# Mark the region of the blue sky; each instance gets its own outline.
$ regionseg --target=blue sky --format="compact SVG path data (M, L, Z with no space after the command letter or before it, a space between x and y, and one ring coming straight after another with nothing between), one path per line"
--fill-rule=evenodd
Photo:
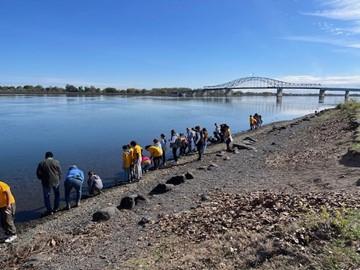
M146 88L179 86L194 87L222 83L245 76L257 75L297 82L320 82L333 85L338 84L360 85L360 0L143 0L0 0L0 84L23 84L64 85L68 83L78 85L113 86L121 88L132 87Z

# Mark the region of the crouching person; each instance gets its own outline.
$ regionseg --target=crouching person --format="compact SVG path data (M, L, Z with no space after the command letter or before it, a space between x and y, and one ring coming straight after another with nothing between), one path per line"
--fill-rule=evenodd
M88 182L87 180L89 193L91 196L95 196L100 194L102 189L103 189L103 184L101 178L93 171L89 171L88 174Z
M76 190L76 206L80 205L81 196L82 192L82 186L84 179L84 172L79 169L78 169L76 165L72 165L69 169L64 183L65 185L65 193L66 209L70 209L71 208L70 201L70 194L73 188Z
M0 209L1 223L2 227L4 230L7 237L4 241L6 243L10 243L16 239L17 237L16 232L16 228L14 223L15 209L16 211L15 203L15 199L11 192L10 187L5 183L1 181L0 182Z

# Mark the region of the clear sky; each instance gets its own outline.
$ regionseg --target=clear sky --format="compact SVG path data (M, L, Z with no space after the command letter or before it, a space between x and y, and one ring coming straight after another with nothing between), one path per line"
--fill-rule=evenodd
M255 75L296 81L360 85L360 0L354 0L0 0L0 84L24 84L63 85L67 83L82 85L149 88L178 86L193 87L222 83L245 76Z

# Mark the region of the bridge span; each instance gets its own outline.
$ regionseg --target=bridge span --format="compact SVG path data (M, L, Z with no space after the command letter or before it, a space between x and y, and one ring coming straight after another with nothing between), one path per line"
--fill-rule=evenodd
M319 90L319 102L324 102L325 92L328 91L340 91L344 92L345 100L348 100L350 96L350 92L360 92L360 87L336 87L326 86L321 84L307 83L296 83L286 82L269 78L263 77L245 77L222 84L211 86L207 86L203 87L204 93L207 91L224 91L226 96L230 96L233 90L259 90L263 89L267 90L271 89L275 89L277 98L281 98L283 94L283 89L300 90Z

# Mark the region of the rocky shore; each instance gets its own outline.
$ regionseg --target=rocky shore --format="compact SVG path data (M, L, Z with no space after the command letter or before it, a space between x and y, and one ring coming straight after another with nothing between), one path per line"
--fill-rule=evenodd
M354 134L357 126L346 109L334 109L290 121L272 124L255 131L238 134L234 142L234 152L225 152L225 145L210 146L203 161L196 161L196 155L183 158L177 165L149 173L140 182L107 190L99 196L88 199L79 207L21 225L19 239L15 244L0 247L0 266L4 269L356 269L360 264L360 185L358 156L347 152L353 146Z

